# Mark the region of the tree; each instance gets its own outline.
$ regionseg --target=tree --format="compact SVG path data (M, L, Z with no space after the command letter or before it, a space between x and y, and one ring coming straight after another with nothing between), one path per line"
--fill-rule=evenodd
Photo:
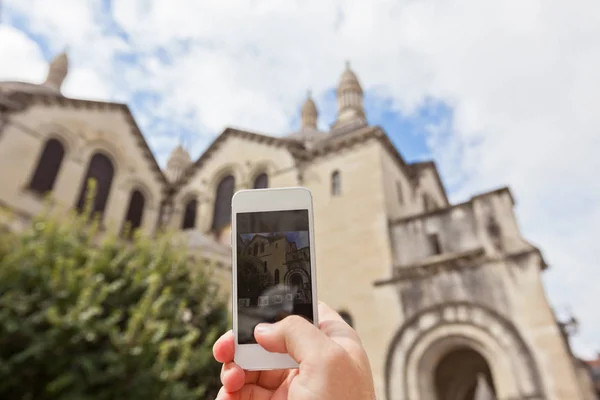
M226 303L220 299L217 285L209 276L207 266L191 260L187 253L167 235L150 238L136 233L133 240L127 241L100 233L97 221L90 223L89 215L44 215L34 219L30 227L21 233L0 232L0 398L30 400L189 399L215 398L219 383L219 365L212 359L212 346L217 337L226 330L229 323Z

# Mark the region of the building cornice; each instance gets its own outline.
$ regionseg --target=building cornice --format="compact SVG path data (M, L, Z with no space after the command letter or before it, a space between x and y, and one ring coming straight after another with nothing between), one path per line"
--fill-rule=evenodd
M448 204L447 195L434 162L430 161L421 163L407 164L386 133L378 126L367 126L342 134L334 135L319 142L311 149L307 149L301 141L285 137L276 137L231 127L226 128L211 144L207 149L194 163L189 166L177 182L170 184L155 158L129 108L126 104L120 103L76 99L49 94L16 92L11 95L11 103L17 102L26 106L34 104L38 105L70 107L77 109L100 110L120 110L124 112L128 123L137 140L138 145L151 166L156 176L164 186L164 193L174 193L189 182L196 172L200 168L209 160L217 149L230 137L237 137L273 146L286 148L298 162L308 162L327 155L350 148L373 138L377 139L389 153L401 170L405 172L414 185L418 172L426 168L432 168L445 200Z
M76 109L95 110L110 111L110 110L123 112L130 128L130 132L134 134L137 146L142 150L143 157L147 160L156 178L160 181L163 186L163 193L167 187L168 182L146 141L128 106L122 103L108 102L89 100L76 99L53 95L37 93L22 93L18 92L13 94L13 101L18 102L23 105L24 108L10 112L16 114L22 111L32 105L69 107Z
M407 280L420 279L424 279L447 271L456 270L481 266L488 259L483 248L476 248L476 249L458 253L449 253L427 258L421 262L410 265L394 267L393 277L388 279L380 280L374 282L374 286L381 286Z
M223 144L230 138L234 137L265 144L276 147L283 147L289 150L294 158L303 160L305 158L305 149L301 142L285 138L275 137L239 129L228 127L219 135L213 141L197 160L186 169L179 180L171 185L171 190L175 192L187 184L200 168L202 168L211 158L220 147Z
M394 267L393 276L390 278L378 280L373 283L375 287L399 283L403 281L419 279L425 279L439 274L443 272L475 268L483 266L486 262L490 262L502 260L517 260L529 257L532 255L539 255L541 264L540 267L542 270L547 267L538 248L533 248L518 252L505 254L498 257L492 257L486 254L483 248L481 247L476 249L458 253L450 253L428 258L422 262L410 265Z
M472 196L470 200L464 202L451 205L423 213L416 214L389 220L389 225L393 225L400 224L441 214L443 214L453 209L467 206L471 206L474 200L502 193L506 193L510 196L511 202L514 206L514 200L510 190L508 187L503 187L487 192L479 194Z

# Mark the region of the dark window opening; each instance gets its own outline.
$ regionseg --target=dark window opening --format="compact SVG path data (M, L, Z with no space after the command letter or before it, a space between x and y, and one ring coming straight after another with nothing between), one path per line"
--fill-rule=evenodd
M303 285L302 284L302 278L297 274L295 274L290 277L290 283L292 287L299 289L301 289Z
M438 234L431 234L427 236L429 237L428 238L431 250L434 255L437 255L442 253L441 245L440 243Z
M136 230L140 228L142 221L145 203L145 198L143 194L138 190L134 190L131 195L129 205L124 224L122 231L128 237L132 237Z
M255 178L253 188L256 189L261 189L268 188L268 175L265 173L261 173Z
M275 284L279 284L280 280L280 274L279 269L276 269L274 273L274 282Z
M185 206L184 213L182 221L182 230L190 229L194 229L196 225L197 207L197 198L192 198L187 202Z
M352 316L346 311L340 311L339 314L342 318L349 326L354 327L353 320Z
M264 253L265 249L265 244L263 243L261 243L260 252L263 253Z
M100 153L96 153L91 158L82 186L76 208L79 212L83 211L87 200L90 180L94 180L96 185L96 189L91 210L93 214L97 214L102 218L106 207L108 198L111 188L114 172L114 168L112 163L108 157Z
M335 170L332 174L331 179L331 193L333 196L337 196L341 194L341 183L340 172Z
M231 202L235 188L235 180L233 176L229 175L222 179L218 185L216 194L214 207L212 228L213 232L218 232L224 227L230 224L231 220Z
M400 182L397 182L396 185L397 197L400 204L404 204L404 200L402 190L402 186Z
M44 194L52 190L56 181L65 152L64 147L60 141L56 139L49 139L46 143L38 161L36 168L29 184L30 189L40 194Z
M426 193L423 197L423 203L424 211L427 212L433 211L438 208L434 200L427 194Z

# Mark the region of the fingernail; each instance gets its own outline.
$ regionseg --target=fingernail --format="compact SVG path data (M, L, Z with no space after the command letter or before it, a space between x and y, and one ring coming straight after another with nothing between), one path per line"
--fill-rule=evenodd
M271 329L271 324L263 323L256 325L255 332L257 333L264 334L270 332L272 328Z

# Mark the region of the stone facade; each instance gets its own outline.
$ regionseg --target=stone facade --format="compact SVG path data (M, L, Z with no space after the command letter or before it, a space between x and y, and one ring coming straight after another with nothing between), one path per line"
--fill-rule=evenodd
M253 187L259 175L267 175L269 187L304 186L311 190L314 200L318 297L351 319L370 357L379 398L405 400L470 400L483 393L493 393L491 398L565 400L590 398L589 385L581 384L577 364L548 303L540 277L546 266L539 250L522 237L513 211L514 201L508 188L481 194L462 204L450 204L433 162L407 164L380 127L368 125L362 105L362 90L355 74L347 67L337 92L339 114L329 133L317 130L318 111L310 97L302 109L302 130L280 138L227 128L194 163L182 147L175 149L164 172L159 168L126 105L64 98L59 89L68 69L68 60L63 55L51 65L48 82L38 85L16 82L0 83L0 205L9 208L24 221L43 210L42 194L32 189L32 176L49 139L57 139L65 150L52 188L53 202L69 209L77 203L91 158L99 152L107 157L114 170L104 214L105 229L118 231L126 220L133 220L131 193L138 189L144 199L139 228L149 233L159 229L185 230L180 236L211 261L216 276L226 291L230 291L230 226L213 227L214 215L229 207L230 195L236 190ZM234 183L231 192L219 192L225 178Z

